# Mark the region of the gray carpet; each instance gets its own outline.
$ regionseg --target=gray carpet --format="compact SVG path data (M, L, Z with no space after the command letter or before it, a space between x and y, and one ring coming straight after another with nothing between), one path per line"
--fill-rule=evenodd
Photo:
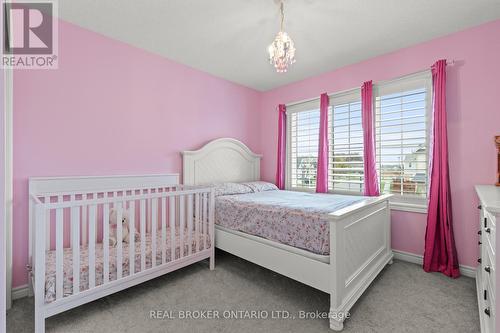
M150 319L150 310L171 311L177 318L182 310L219 310L220 316L224 315L224 310L248 310L287 311L292 316L298 316L300 311L329 311L329 295L223 252L217 252L216 271L209 271L207 262L201 262L140 285L50 318L46 322L47 332L244 332L330 332L327 319L189 319ZM346 321L344 332L480 332L474 279L464 277L453 280L442 275L425 273L419 266L395 260L393 265L386 267L351 310L351 318ZM32 299L26 298L14 302L13 307L8 313L7 332L33 332L33 318Z

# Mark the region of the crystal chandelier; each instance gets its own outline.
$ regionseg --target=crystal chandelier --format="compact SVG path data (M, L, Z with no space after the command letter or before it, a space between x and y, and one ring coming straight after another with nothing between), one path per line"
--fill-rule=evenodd
M274 65L278 73L287 72L288 66L295 62L295 50L294 43L287 33L283 31L284 21L284 6L282 0L280 4L281 19L280 30L272 43L268 48L270 64Z

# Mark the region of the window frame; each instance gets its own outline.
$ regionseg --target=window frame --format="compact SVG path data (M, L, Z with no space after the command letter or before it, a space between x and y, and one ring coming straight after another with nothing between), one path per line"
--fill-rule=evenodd
M286 104L286 155L285 162L286 166L285 185L285 189L287 190L303 192L309 192L311 193L315 192L315 188L299 187L292 187L292 137L291 132L292 114L302 112L312 111L320 108L320 100L318 97L313 99L304 101L290 104Z
M332 109L331 118L328 120L332 122L332 128L329 129L329 136L329 140L332 140L333 136L333 132L330 132L330 130L333 130L333 115L334 111L333 108L337 105L342 105L359 102L361 103L361 88L357 88L346 91L335 93L329 94L329 104ZM363 191L357 192L345 190L337 190L329 187L329 193L335 194L352 195L363 195ZM330 159L332 152L329 148L329 159L328 168L330 165ZM329 144L333 144L330 141ZM363 180L364 178L364 172L363 174ZM361 124L362 127L362 121ZM329 184L330 187L330 181Z
M373 88L373 106L374 118L373 116L375 137L377 132L376 121L376 98L383 95L387 95L410 90L418 89L423 87L426 91L426 141L427 163L426 171L427 183L427 192L425 197L421 197L409 195L392 194L390 201L391 209L398 210L421 213L427 213L430 178L430 172L429 167L432 125L432 103L433 99L432 92L432 75L430 70L408 75L395 79L375 84ZM378 147L378 142L375 138L375 146ZM380 174L379 181L380 183Z

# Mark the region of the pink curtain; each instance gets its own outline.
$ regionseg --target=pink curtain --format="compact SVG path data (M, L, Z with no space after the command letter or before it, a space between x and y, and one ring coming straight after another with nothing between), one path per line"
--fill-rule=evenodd
M446 60L439 60L432 67L433 91L433 124L431 144L432 143L430 167L430 184L424 258L423 269L428 272L441 272L449 277L456 278L460 276L459 268L453 232L451 197L449 177L447 131L446 100Z
M328 137L328 118L329 98L327 94L323 93L320 98L320 114L319 135L318 158L317 166L316 189L316 193L328 193L328 159L329 151L328 144L329 146Z
M372 80L363 83L361 91L362 99L362 121L364 145L364 196L378 196L379 194L378 179L376 167L375 152L374 126L373 113Z
M277 187L282 190L285 189L285 172L286 162L285 158L286 154L286 107L283 103L278 106L279 117L278 120L278 147L277 160L276 183Z

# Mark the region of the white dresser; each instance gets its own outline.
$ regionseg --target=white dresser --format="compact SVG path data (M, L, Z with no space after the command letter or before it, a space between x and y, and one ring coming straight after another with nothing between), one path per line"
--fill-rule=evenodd
M495 333L495 310L498 309L498 299L496 296L496 268L498 263L496 260L496 228L497 222L500 222L500 187L489 185L477 185L476 190L479 200L480 217L479 232L478 230L480 251L478 260L479 264L477 269L476 278L479 312L481 324L481 332Z

